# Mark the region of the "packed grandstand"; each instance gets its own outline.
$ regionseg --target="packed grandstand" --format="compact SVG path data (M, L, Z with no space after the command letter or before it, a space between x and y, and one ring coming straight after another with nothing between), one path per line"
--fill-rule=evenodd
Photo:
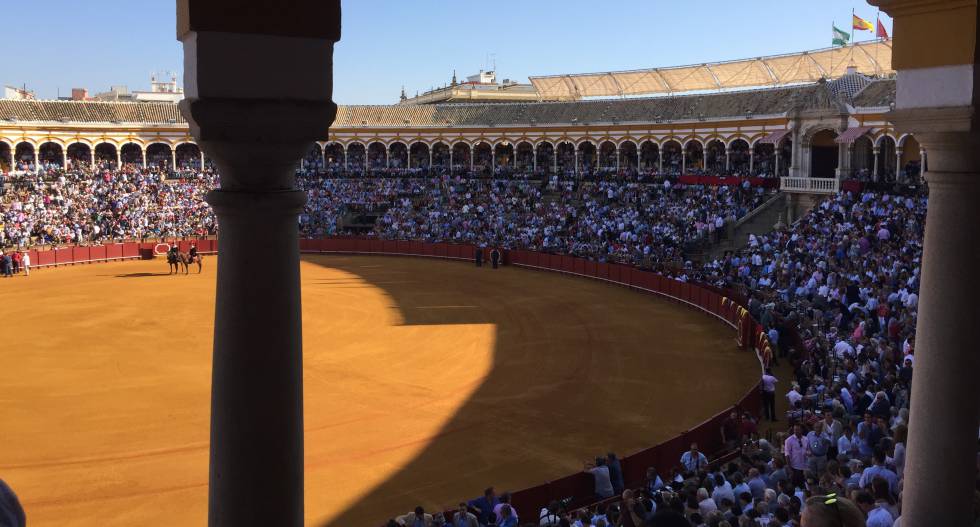
M635 99L537 103L410 105L340 108L331 141L316 144L297 170L297 184L308 196L297 227L304 238L345 237L456 243L568 255L649 269L678 280L701 283L737 300L761 326L770 347L762 355L767 367L791 366L792 377L764 375L760 385L766 405L730 417L720 426L725 452L690 451L668 464L648 468L646 483L629 489L616 456L603 456L586 470L594 479L595 495L520 510L504 495L460 496L461 504L446 511L412 510L389 525L569 525L578 526L703 525L712 526L799 525L801 510L830 511L826 495L841 496L837 515L859 514L869 526L891 526L899 516L927 191L919 179L923 158L912 135L897 136L882 116L895 97L895 82L850 73L834 81L748 91ZM188 137L177 106L160 104L35 101L0 101L0 162L6 168L0 182L0 243L4 276L24 270L22 250L38 246L88 245L121 240L163 240L217 236L219 225L203 196L220 184L218 174ZM784 198L793 178L832 180L792 214L733 241L736 228ZM770 401L785 395L788 411L777 415ZM142 123L145 131L123 130L124 123Z

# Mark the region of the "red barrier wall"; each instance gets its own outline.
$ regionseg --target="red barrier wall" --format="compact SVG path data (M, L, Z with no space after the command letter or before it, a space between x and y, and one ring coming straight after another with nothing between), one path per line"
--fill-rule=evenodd
M102 262L124 259L152 258L154 247L158 244L149 242L127 242L125 243L111 243L103 245L58 247L47 249L30 249L28 252L31 257L31 268L40 268L52 266ZM192 243L196 243L199 252L203 254L212 254L217 252L217 240L200 239L198 240L184 240L165 242L171 245L176 244L180 250L186 252ZM320 240L303 240L305 247Z

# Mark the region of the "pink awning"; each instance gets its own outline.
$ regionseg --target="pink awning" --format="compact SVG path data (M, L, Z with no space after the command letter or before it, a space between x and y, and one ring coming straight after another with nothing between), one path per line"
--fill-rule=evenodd
M853 128L849 128L835 139L835 143L846 144L851 143L869 131L872 127L857 127Z
M781 130L770 133L769 135L759 140L759 143L776 145L786 136L792 132L788 129L786 130Z

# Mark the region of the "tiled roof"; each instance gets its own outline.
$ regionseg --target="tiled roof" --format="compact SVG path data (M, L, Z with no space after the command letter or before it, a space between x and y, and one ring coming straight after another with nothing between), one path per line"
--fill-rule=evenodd
M780 115L795 107L814 109L827 108L833 98L826 84L817 83L807 85L756 90L667 97L595 100L569 102L469 104L340 106L333 126L337 128L388 127L526 126L556 124L621 123L730 118L741 119L748 115ZM161 103L0 100L0 119L8 121L86 123L132 123L185 124L176 104ZM895 84L893 80L873 81L853 98L856 107L881 107L894 100Z

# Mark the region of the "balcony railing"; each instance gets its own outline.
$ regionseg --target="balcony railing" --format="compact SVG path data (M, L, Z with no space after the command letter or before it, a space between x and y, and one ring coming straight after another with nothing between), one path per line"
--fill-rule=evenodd
M780 178L780 190L784 192L792 192L822 194L833 194L838 192L840 187L840 183L838 179L834 178L785 177Z

